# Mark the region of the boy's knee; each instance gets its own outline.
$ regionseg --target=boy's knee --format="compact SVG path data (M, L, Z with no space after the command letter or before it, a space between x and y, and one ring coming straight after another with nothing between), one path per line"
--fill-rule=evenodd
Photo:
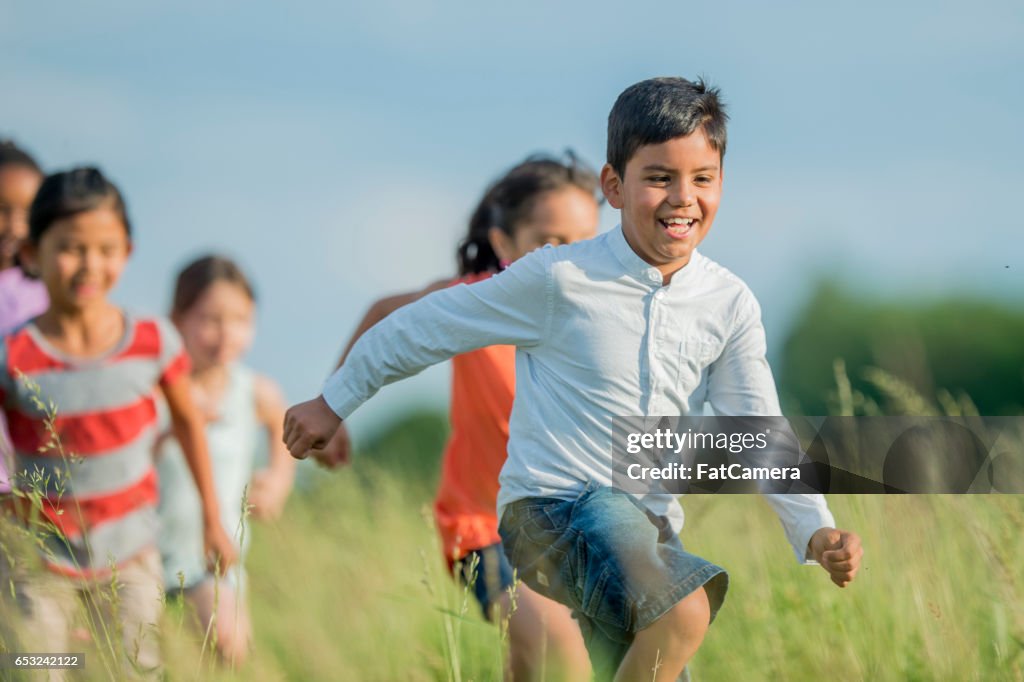
M680 639L693 640L691 639L702 640L710 625L711 613L710 603L705 591L702 586L682 599L660 618L658 622Z

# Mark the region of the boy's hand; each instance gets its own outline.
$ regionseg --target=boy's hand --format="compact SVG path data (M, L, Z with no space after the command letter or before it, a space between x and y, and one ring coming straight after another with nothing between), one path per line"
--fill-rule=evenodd
M321 395L312 400L300 403L288 409L285 415L283 440L290 454L297 459L305 459L313 449L325 449L335 434L342 420L331 409Z
M349 464L351 457L351 442L345 423L341 422L330 441L321 449L314 448L311 453L319 465L326 469L331 470Z
M860 537L854 532L831 528L822 528L814 533L809 542L809 547L812 556L830 575L832 581L838 586L842 588L849 584L858 572L863 554Z
M204 548L207 559L207 568L212 572L216 571L217 575L223 575L229 567L237 561L237 552L233 543L224 530L219 522L205 524L204 533Z

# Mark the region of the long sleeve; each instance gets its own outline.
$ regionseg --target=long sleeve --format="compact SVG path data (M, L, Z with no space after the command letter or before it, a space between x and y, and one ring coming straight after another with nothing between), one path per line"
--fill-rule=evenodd
M812 565L818 563L807 556L808 544L814 532L823 527L835 527L835 521L823 495L816 494L769 494L763 496L779 518L781 522L788 541L792 547L798 562Z
M733 332L722 355L709 371L708 399L716 414L746 416L781 416L775 384L766 356L765 332L761 320L760 309L752 294L746 291L746 296L741 298ZM792 547L798 562L812 565L817 563L807 557L808 543L814 532L823 527L835 527L835 522L824 496L818 493L804 494L767 494L763 496L779 518L788 541Z
M394 312L365 333L353 347L345 362L325 383L323 395L330 408L342 418L346 418L385 385L414 375L426 368L462 353L492 345L501 344L529 347L541 342L550 324L551 306L550 249L542 249L520 259L505 271L486 280L470 285L462 284L435 292Z
M765 333L761 320L760 308L752 293L745 289L743 295L739 297L731 332L721 356L709 367L707 398L716 414L743 416L781 416L775 383L766 356L767 351Z

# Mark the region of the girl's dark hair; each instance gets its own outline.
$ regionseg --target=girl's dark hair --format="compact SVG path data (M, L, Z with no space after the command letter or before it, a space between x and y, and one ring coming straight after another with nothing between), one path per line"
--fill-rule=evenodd
M529 215L540 195L569 187L575 187L593 196L596 202L599 183L596 173L576 156L572 150L565 150L565 161L546 155L533 155L509 170L499 179L490 185L470 218L467 234L458 246L457 255L460 276L500 270L500 261L491 246L488 234L491 227L497 227L510 236Z
M43 174L41 169L33 157L26 151L20 148L11 140L0 140L0 167L11 165L21 166L42 175Z
M193 261L181 270L177 278L172 302L171 317L177 317L191 308L208 288L219 280L240 286L254 303L256 299L254 290L249 280L233 260L219 255L207 255Z
M102 208L112 209L120 217L127 235L131 237L131 228L125 202L118 188L95 167L80 167L46 176L31 205L29 217L29 239L32 244L38 245L44 233L55 222L81 213Z

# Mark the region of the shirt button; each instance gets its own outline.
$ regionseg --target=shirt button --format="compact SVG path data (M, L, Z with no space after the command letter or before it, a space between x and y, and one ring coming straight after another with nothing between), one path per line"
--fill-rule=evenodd
M660 283L661 279L660 275L655 272L651 272L647 274L650 281Z
M655 292L654 297L655 299L660 300L664 298L665 293L663 289L659 289L659 290Z

